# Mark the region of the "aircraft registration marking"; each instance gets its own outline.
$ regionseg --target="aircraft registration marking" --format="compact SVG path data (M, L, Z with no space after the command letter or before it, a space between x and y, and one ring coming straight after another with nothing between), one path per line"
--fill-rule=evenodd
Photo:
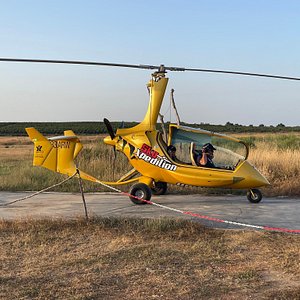
M55 141L51 140L50 142L54 149L55 148L65 148L69 149L70 147L70 142L68 141Z

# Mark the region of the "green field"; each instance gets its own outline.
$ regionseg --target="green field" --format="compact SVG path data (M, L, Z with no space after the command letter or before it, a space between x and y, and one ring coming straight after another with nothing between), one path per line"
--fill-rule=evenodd
M26 135L25 128L28 127L34 127L45 135L58 134L62 134L64 130L72 130L79 135L91 135L108 133L103 122L99 120L99 122L0 122L0 136L21 136ZM300 132L300 126L295 126L291 127L280 124L276 126L266 126L262 124L258 126L249 125L249 126L227 122L225 125L215 125L203 123L197 124L182 123L181 125L190 126L190 127L199 128L215 132L242 133L270 133L293 132ZM137 125L137 122L128 122L114 121L110 123L114 129L124 126L126 128ZM165 124L168 126L169 122Z

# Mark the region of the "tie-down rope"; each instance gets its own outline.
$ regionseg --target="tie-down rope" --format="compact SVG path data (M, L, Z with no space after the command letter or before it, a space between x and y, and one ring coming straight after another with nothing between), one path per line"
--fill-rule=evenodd
M8 206L14 203L22 201L33 197L37 195L47 191L53 188L63 184L64 183L68 181L74 177L78 174L77 170L72 176L70 176L62 181L49 187L45 188L30 195L17 199L7 203L1 204L0 205L1 206Z

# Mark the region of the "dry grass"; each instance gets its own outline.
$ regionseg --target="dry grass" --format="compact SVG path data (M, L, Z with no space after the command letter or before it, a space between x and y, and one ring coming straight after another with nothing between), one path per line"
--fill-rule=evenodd
M300 133L284 133L276 134L258 134L246 137L246 141L250 142L251 148L249 159L269 180L272 185L271 187L264 189L264 194L270 196L300 196L300 188L299 184L300 174Z
M25 155L25 159L27 159L33 151L32 150L32 144L30 140L28 138L24 137L0 137L0 161L9 160L19 161L23 160Z
M272 183L272 187L266 190L267 194L271 196L285 195L286 196L300 196L300 188L299 184L300 176L300 150L286 149L284 151L277 148L270 147L270 143L262 142L257 144L257 148L252 150L250 154L249 161L253 163L268 179Z
M264 188L263 192L265 196L277 196L281 195L292 196L300 196L300 190L299 182L300 170L300 134L292 133L294 134L281 133L283 134L275 134L239 135L251 142L253 138L255 140L250 152L249 161L253 163L269 180L272 184L272 188ZM36 167L32 167L33 146L27 137L0 137L0 190L39 190L58 182L63 178L62 176L41 168ZM103 136L84 136L80 138L84 147L78 158L78 162L80 169L84 170L98 178L106 180L117 180L131 168L125 156L121 153L116 152L117 160L113 159L115 155L111 147L104 145L102 140ZM181 188L173 186L168 191L178 193L222 193L222 191L214 189L192 188ZM72 181L61 187L55 189L58 191L78 191L78 185L76 181ZM103 187L85 181L85 191L104 191ZM129 189L125 186L120 189L127 190Z
M0 137L0 190L39 190L43 188L54 184L60 181L65 177L59 174L54 173L46 169L32 166L33 152L33 145L28 138L20 137L20 141L15 137ZM125 156L119 153L116 153L118 159L114 159L115 154L112 148L103 144L102 136L80 136L81 142L85 145L79 156L77 162L82 170L86 170L90 174L98 178L109 180L119 179L124 173L131 169ZM62 186L55 189L57 191L78 191L78 182L73 180ZM85 182L85 191L104 191L102 187L89 182Z
M88 224L83 220L0 221L0 259L1 263L0 284L0 299L6 299L300 299L300 267L299 236L247 231L229 231L206 229L199 224L187 221L162 219L156 220L98 218L91 220Z
M87 223L83 220L38 220L0 221L0 299L182 299L300 299L300 235L246 231L214 230L189 221L162 219L158 220L102 218L96 218ZM38 190L60 180L61 176L44 169L31 167L33 146L28 138L0 138L0 190ZM264 191L266 195L300 195L299 180L300 149L279 149L273 140L264 135L251 151L249 159L273 183L273 187ZM118 164L114 165L112 148L103 145L100 137L82 137L84 148L78 161L81 168L100 178L110 179L117 178L130 168L122 154L118 154ZM63 189L78 191L77 181L66 184ZM99 190L98 186L85 182L85 190ZM188 189L190 193L201 189ZM173 192L181 191L175 188Z

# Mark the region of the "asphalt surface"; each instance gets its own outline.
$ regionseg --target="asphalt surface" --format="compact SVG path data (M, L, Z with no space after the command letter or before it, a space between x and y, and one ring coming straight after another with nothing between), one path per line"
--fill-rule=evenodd
M234 196L230 195L214 196L192 195L165 195L161 196L153 196L150 201L172 208L182 211L187 211L215 218L254 225L293 229L300 230L300 199L292 198L264 198L260 203L256 204L250 203L245 196ZM85 216L81 194L65 193L46 193L40 194L32 198L20 201L7 206L2 205L32 194L25 192L20 193L8 192L0 192L0 219L7 219L38 218L73 218ZM220 223L199 218L191 217L181 213L152 205L136 205L131 202L128 197L117 193L87 193L85 196L89 216L111 216L134 217L148 218L171 217L184 218L199 222L207 226L219 228L235 228L246 229L246 227Z

